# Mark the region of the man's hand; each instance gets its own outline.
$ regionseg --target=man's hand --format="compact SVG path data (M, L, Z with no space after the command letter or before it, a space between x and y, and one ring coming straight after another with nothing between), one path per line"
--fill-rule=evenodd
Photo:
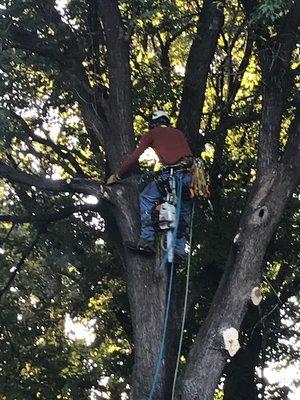
M120 179L118 175L116 174L112 174L108 179L106 183L107 185L111 185L117 183L119 180L120 182Z

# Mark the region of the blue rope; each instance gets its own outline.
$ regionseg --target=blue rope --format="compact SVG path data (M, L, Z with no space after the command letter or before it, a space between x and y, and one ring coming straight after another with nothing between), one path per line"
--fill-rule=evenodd
M155 372L152 384L151 390L149 395L148 400L152 400L157 384L159 374L161 365L163 358L167 328L170 311L172 286L174 273L174 263L172 263L171 267L168 292L167 301L167 302L164 319L163 333L160 346L158 358L157 360Z
M159 373L163 358L164 353L165 341L167 332L167 328L170 311L171 303L171 296L172 288L174 273L174 262L173 260L171 267L166 307L164 319L163 332L161 341L160 346L159 353L155 369L155 372L152 384L150 393L147 400L152 400L157 384ZM175 242L177 234L179 223L181 205L182 189L182 174L178 175L180 176L176 176L178 184L177 191L177 200L176 214L175 227L173 233L172 242L172 246L175 247ZM167 249L164 257L160 266L164 268L167 260L168 250L170 249Z

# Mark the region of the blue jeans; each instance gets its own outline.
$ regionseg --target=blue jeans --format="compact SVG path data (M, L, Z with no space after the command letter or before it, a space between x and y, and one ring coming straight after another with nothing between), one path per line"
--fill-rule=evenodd
M163 200L163 196L159 189L158 185L156 181L153 181L146 186L140 195L141 228L141 238L150 241L154 241L155 237L155 231L153 226L151 223L151 214L154 206ZM188 237L191 217L192 199L183 196L182 199L180 213L180 219L179 228L175 244L175 254L184 255L186 242ZM183 193L188 191L191 182L192 176L190 172L174 172L174 175L178 174L182 174L182 183ZM164 180L167 179L171 174L167 171L163 171L159 177Z

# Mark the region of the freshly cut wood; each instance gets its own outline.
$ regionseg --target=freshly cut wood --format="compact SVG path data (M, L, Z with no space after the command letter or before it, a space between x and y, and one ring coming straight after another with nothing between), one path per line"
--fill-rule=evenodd
M239 334L237 330L235 328L231 327L223 331L223 336L225 348L228 352L231 357L232 357L237 353L241 346L240 347L239 340Z
M259 287L254 287L251 292L251 297L250 295L253 304L257 306L259 305L262 299L262 296L261 291Z

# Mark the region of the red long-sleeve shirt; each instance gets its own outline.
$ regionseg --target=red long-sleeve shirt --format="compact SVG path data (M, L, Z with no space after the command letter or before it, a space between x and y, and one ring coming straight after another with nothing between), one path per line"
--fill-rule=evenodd
M192 153L185 136L181 131L172 127L155 127L143 136L138 147L134 151L122 165L118 173L118 177L122 177L131 171L137 163L140 156L148 147L152 147L158 156L160 161L163 165L169 165L177 163L181 159L186 156L192 156Z

